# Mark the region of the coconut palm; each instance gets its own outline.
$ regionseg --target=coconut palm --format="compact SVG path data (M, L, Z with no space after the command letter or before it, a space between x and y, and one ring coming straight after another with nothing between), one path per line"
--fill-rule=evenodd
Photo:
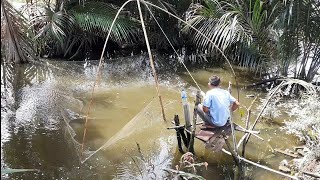
M7 0L2 0L1 3L1 49L3 53L4 51L5 57L6 62L23 63L32 61L37 59L33 44L32 37L32 31L28 27L27 21L22 14L17 11Z
M114 17L118 9L116 6L103 2L86 2L80 5L71 1L70 3L59 8L51 8L49 4L45 9L45 14L36 17L32 19L32 24L38 33L36 37L41 41L42 41L40 49L50 49L50 53L54 55L62 55L65 57L72 54L76 55L82 50L86 51L95 43L97 38L102 38L106 37ZM136 28L136 21L132 18L128 18L124 12L117 20L111 35L111 40L119 44L134 42L138 32Z
M274 28L280 33L279 42L279 57L281 64L282 69L281 70L282 74L286 75L291 73L296 78L303 79L307 81L311 81L313 79L320 67L320 1L316 0L305 0L301 1L297 0L292 0L290 1L284 1L283 6L283 12L276 23L278 25ZM293 72L289 72L290 67L293 63Z
M199 29L207 37L215 43L213 44L207 39L198 33L195 32L186 25L182 30L192 35L192 41L201 49L208 49L211 53L215 53L217 47L226 52L232 52L234 53L229 53L234 61L240 65L255 69L262 67L263 63L274 58L273 55L274 47L269 45L275 42L270 34L271 23L274 18L275 8L267 9L262 1L258 0L252 0L242 1L238 3L235 1L225 1L205 0L203 5L199 4L194 4L189 12L187 19L189 23Z
M182 30L192 36L192 42L196 44L198 48L210 50L211 53L215 53L216 46L223 50L235 62L242 66L248 67L257 71L266 70L271 66L275 65L279 67L278 71L284 75L288 74L289 65L295 60L297 66L299 61L302 65L296 70L295 77L310 81L314 77L315 73L319 68L319 17L319 2L315 0L307 0L301 1L297 0L285 1L274 1L248 0L241 1L229 0L222 1L214 0L205 0L203 4L193 4L187 14L187 19L190 24L196 27L205 35L215 43L212 45L210 41L186 26ZM310 56L312 56L311 67L308 72L305 72Z

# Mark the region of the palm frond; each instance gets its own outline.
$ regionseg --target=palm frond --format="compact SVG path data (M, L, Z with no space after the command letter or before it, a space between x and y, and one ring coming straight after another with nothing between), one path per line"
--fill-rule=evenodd
M31 21L33 26L36 27L40 27L40 28L36 37L34 38L39 38L39 37L43 38L44 36L48 36L53 38L54 39L58 40L59 43L60 41L61 46L65 41L67 36L71 33L74 28L75 24L74 18L62 10L63 11L54 12L54 10L46 6L45 10L45 14L34 18Z
M117 11L117 8L116 8L110 4L102 2L88 2L81 6L77 6L71 9L70 11L73 16L80 27L82 29L97 36L106 37ZM130 19L122 14L118 18L114 27L111 34L111 38L113 41L121 43L126 42L134 42L137 34L136 23L132 18Z
M28 27L27 21L22 14L17 11L7 0L3 0L1 3L1 27L2 35L1 49L4 50L5 56L6 61L10 62L21 63L32 61L37 59L33 44L32 35L32 31Z
M275 9L269 13L264 7L265 4L260 0L251 0L242 2L239 4L226 1L206 0L204 5L202 6L197 5L198 9L196 13L188 19L188 23L197 28L202 33L195 32L186 25L182 30L192 36L191 40L196 46L202 50L208 50L212 52L216 51L216 47L220 48L223 51L227 52L238 65L244 66L257 71L262 67L265 67L265 62L273 59L275 49L272 43L272 39L269 32L270 30L269 23L271 23L274 16ZM208 39L203 37L204 34Z

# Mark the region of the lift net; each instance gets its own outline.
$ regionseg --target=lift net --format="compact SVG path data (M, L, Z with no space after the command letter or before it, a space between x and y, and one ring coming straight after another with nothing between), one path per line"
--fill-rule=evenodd
M64 120L66 124L66 128L65 133L67 139L69 139L68 143L74 146L75 150L76 150L82 164L87 161L87 160L101 150L107 149L109 147L113 145L119 141L145 129L162 121L162 118L158 100L154 97L146 106L121 129L117 133L107 140L104 144L94 151L90 150L88 146L84 146L83 152L81 152L81 139L80 137L82 132L76 132L74 128L70 124L73 120L82 119L80 118L86 119L80 115L70 111L71 110L66 110L63 114ZM165 103L164 108L168 111L173 111L176 104L173 102L177 102L174 99L169 102ZM95 121L93 119L88 121Z

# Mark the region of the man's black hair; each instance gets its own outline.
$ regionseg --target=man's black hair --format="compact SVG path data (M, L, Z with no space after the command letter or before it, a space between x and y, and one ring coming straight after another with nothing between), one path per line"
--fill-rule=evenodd
M219 77L215 75L214 75L210 77L209 80L210 85L214 86L218 86L220 83L220 77Z

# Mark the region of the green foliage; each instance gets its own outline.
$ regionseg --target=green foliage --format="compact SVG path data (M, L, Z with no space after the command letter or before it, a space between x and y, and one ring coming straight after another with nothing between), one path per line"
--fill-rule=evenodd
M45 14L41 16L37 16L30 21L33 23L33 26L41 27L40 28L36 37L35 38L43 37L48 36L56 40L61 44L65 43L65 40L67 36L71 33L74 28L75 21L74 21L73 17L68 14L64 11L53 12L55 11L49 7L45 7Z
M22 14L17 11L8 1L4 0L1 3L1 29L3 34L1 34L1 48L4 53L6 61L10 62L21 63L32 61L37 59L34 48L32 39L33 35L31 30L28 27L27 21Z
M281 64L281 69L282 74L287 75L289 67L292 63L296 66L294 72L294 77L306 80L307 81L311 81L317 72L320 67L320 1L314 0L305 0L301 1L297 0L292 0L290 1L285 1L282 7L284 12L279 17L275 23L275 28L279 33L279 42L278 46L279 52L279 64ZM310 63L310 68L306 68L308 63Z
M268 67L276 65L284 76L288 74L289 67L294 61L296 68L295 77L311 81L316 73L320 66L320 34L319 30L320 24L320 2L315 0L303 0L305 1L294 0L281 2L281 1L246 0L242 1L226 0L222 1L218 0L206 0L201 4L192 4L187 13L187 21L192 25L199 29L202 34L196 32L187 26L183 27L183 31L191 36L191 40L198 48L207 50L211 53L216 53L216 46L223 50L236 63L240 65L256 71L266 71ZM306 67L312 57L311 66L308 72ZM203 34L211 40L209 40L202 36ZM214 45L209 41L214 41Z
M31 20L33 27L37 30L37 34L36 38L38 42L40 54L57 55L61 55L72 58L82 51L88 51L96 42L96 38L105 38L110 28L112 22L118 10L116 6L103 2L95 2L91 1L79 6L77 2L75 3L70 1L66 6L67 10L62 7L51 8L49 4L44 10L45 14L37 16ZM118 18L111 33L111 40L112 40L120 44L134 42L138 32L136 28L137 23L134 19L127 17L124 12Z
M106 37L118 9L110 4L102 2L88 2L83 5L84 6L80 5L73 7L70 11L74 17L77 23L81 29L90 33L94 35L102 37ZM126 16L122 13L118 18L113 29L112 30L111 39L116 42L121 43L126 43L134 41L137 33L138 32L136 28L137 24L133 18L124 17Z
M224 1L206 0L204 5L196 4L195 12L188 18L188 23L189 23L197 28L207 37L215 43L213 44L207 39L202 36L201 34L194 32L187 26L183 27L183 31L192 35L193 36L192 40L200 49L207 49L211 52L216 52L216 46L230 55L234 61L243 66L255 69L259 69L262 65L265 59L271 59L272 50L269 45L272 40L268 35L268 24L273 13L268 13L264 6L263 2L259 0L244 1L239 4L232 1Z

